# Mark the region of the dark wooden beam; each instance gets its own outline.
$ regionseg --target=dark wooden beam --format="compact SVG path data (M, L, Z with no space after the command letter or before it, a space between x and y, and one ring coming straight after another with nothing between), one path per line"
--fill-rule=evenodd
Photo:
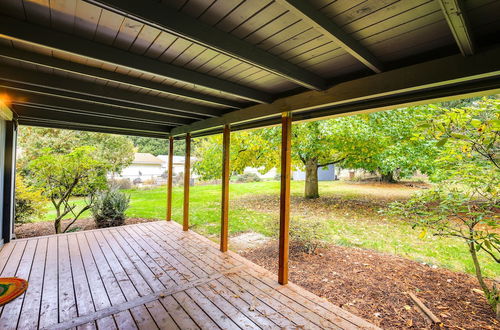
M279 2L303 20L312 26L326 37L331 39L331 40L376 73L383 71L383 65L376 57L356 40L344 31L329 18L323 14L308 1L298 0L280 0Z
M91 111L98 112L105 117L106 114L115 115L124 115L128 113L145 114L144 118L148 118L148 114L154 114L159 120L176 124L188 124L200 119L200 117L190 114L180 114L172 110L136 105L108 99L99 98L68 92L59 92L43 87L21 84L8 81L4 81L0 79L0 91L4 92L11 97L13 103L36 103L54 107L67 108L82 109L82 111Z
M214 105L235 108L241 108L243 104L220 97L214 96L172 86L152 81L134 77L85 65L56 58L9 47L0 46L0 58L13 60L70 73L77 74L83 77L94 78L104 81L108 81L118 83L137 88L141 88L174 96L178 96L185 97L191 100L202 101Z
M220 249L222 252L226 252L228 248L228 225L229 203L229 190L230 168L230 126L225 124L223 134L223 143L222 166L222 185L221 208L221 228L220 245Z
M36 107L40 109L50 109L54 111L60 111L62 116L66 113L78 113L84 115L86 114L95 117L100 117L101 119L115 119L126 120L136 122L152 123L161 124L169 126L173 126L191 123L193 121L185 118L171 117L167 114L159 112L152 112L143 110L117 107L107 104L93 103L76 99L61 98L48 95L32 93L17 90L13 91L9 90L9 95L12 95L12 104L20 106ZM5 90L0 84L0 92ZM40 116L43 117L43 112L39 112Z
M453 36L463 56L469 56L474 54L474 40L472 31L470 27L465 9L465 6L462 0L438 0Z
M289 245L290 204L291 165L291 142L292 120L292 113L283 113L282 118L282 129L281 152L281 171L280 194L280 215L279 238L279 259L278 282L283 285L288 283L288 267Z
M190 179L190 170L191 170L190 166L191 144L191 137L189 133L186 136L185 156L184 179L184 189L183 212L183 230L185 231L189 230L189 201Z
M199 44L275 74L283 77L307 88L319 90L326 88L326 81L320 77L307 70L292 64L281 58L265 51L230 34L211 26L162 4L151 1L141 1L143 2L116 0L85 0L88 2L115 12L121 15L132 18L146 24Z
M18 106L13 106L13 109L18 118L36 120L47 120L58 123L80 124L113 129L118 129L147 132L161 133L168 135L170 127L166 125L138 122L139 121L134 122L126 120L111 118L104 118L87 114L75 113L62 113L61 111L50 108L42 108Z
M61 129L81 131L86 131L104 133L131 136L149 137L151 138L166 139L168 135L162 133L146 132L138 130L123 129L117 128L109 128L107 127L90 125L64 122L47 120L24 118L19 118L17 122L21 125L39 127Z
M7 38L41 46L50 49L54 49L75 55L96 60L129 69L204 87L253 101L263 103L271 101L273 97L267 93L242 85L212 76L132 53L117 48L37 25L32 24L6 16L0 14L0 35Z
M167 182L167 206L166 219L167 221L171 221L172 215L172 200L173 178L173 163L174 143L174 139L173 137L169 137L169 150L168 159Z
M378 109L406 105L410 100L414 104L423 104L435 94L445 90L441 97L465 94L476 85L480 86L487 79L500 79L500 46L493 49L467 57L460 55L455 55L377 74L337 84L324 92L310 91L279 99L270 104L252 106L244 109L232 111L218 118L211 118L188 125L174 128L171 133L174 136L186 134L188 132L201 132L220 127L226 124L241 123L278 116L284 111L299 112L306 111L312 112L330 108L335 108L338 114L349 111L355 104L358 111L371 109L375 110L373 103L377 104Z
M12 239L14 227L15 205L15 174L17 131L17 126L15 121L5 121L5 148L0 148L0 149L4 154L4 166L0 170L3 171L3 182L2 201L3 205L2 214L2 235L3 243L8 243Z
M114 120L125 121L132 123L136 123L141 122L145 124L161 125L169 127L174 127L176 124L168 122L168 120L158 120L157 115L147 113L144 115L137 115L136 111L129 113L123 109L117 109L112 111L112 113L116 112L120 115L116 115L107 113L103 116L102 112L98 112L100 105L89 105L84 107L84 110L73 108L59 107L36 103L22 103L14 102L13 105L16 109L16 113L23 113L30 110L24 110L33 108L38 118L42 119L46 119L44 115L46 110L59 113L60 118L67 118L73 114L86 116L98 122L102 121L106 121L110 122Z
M51 74L4 65L0 65L0 84L6 87L10 85L15 88L21 84L36 87L45 93L63 97L79 98L95 102L109 103L111 101L118 106L127 107L139 107L145 110L162 110L162 112L171 114L172 116L194 118L200 119L219 116L225 113L226 111L196 104L176 101L161 97L153 96L141 93L131 92L120 88L102 85L81 80L65 78Z

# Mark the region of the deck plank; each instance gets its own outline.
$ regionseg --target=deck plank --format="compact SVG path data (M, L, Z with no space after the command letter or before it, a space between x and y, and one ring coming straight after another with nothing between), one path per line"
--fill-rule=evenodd
M165 288L170 288L175 286L178 284L169 276L167 272L163 271L162 267L151 257L149 253L145 250L129 235L127 231L122 229L119 229L114 232L121 237L137 255L140 259L144 265L148 267L152 274L152 276L161 282Z
M236 324L240 325L243 329L259 329L259 326L238 310L219 294L214 292L216 290L210 290L208 285L201 285L197 287L197 288L201 294L205 297L216 306L228 317Z
M275 329L279 327L269 319L256 310L251 310L250 305L248 304L240 297L238 292L233 292L221 285L218 281L214 280L206 284L198 286L201 292L205 294L212 301L223 308L226 308L226 314L230 316L233 320L239 324L249 324L249 328L253 328L252 323L263 329ZM227 307L222 307L226 304L219 300L225 300L227 303ZM250 323L247 323L249 319Z
M184 329L193 330L200 329L184 310L172 296L168 296L163 299L163 304L166 308L180 329Z
M25 249L15 273L15 276L21 278L25 279L29 279L31 268L34 258L38 243L38 240L33 240L27 242ZM2 312L0 319L0 324L13 324L17 325L21 310L22 306L26 293L24 293L13 301L5 305Z
M21 276L30 280L30 287L27 292L0 310L0 328L44 328L65 329L69 328L88 329L277 329L283 328L379 329L373 325L294 284L278 285L274 274L231 251L223 253L214 242L192 231L183 232L181 226L174 222L161 221L127 226L17 240L7 244L0 250L0 276Z
M116 278L113 273L93 234L94 233L85 233L84 236L87 242L87 246L92 254L97 270L109 299L111 305L125 302L125 298ZM129 310L114 315L114 318L117 324L118 328L122 328L131 329L136 328L136 324Z
M207 276L208 273L199 266L197 265L191 260L182 254L179 250L179 245L171 240L167 240L168 236L161 237L157 234L155 230L151 230L150 237L154 239L153 235L157 236L157 242L166 247L169 252L180 262L185 266L189 268L196 276L201 277ZM182 238L178 239L181 240Z
M139 297L139 293L121 264L108 242L102 234L102 231L95 231L93 233L98 244L107 261L109 266L117 281L121 289L126 300L130 300L134 298ZM156 324L146 308L143 306L139 306L130 310L130 311L136 323L139 328L149 328L153 329L156 328ZM134 272L131 268L130 272Z
M194 320L201 329L220 329L204 311L184 292L180 292L173 294L174 299L182 306L186 313L188 313L190 317Z
M42 328L58 323L59 313L58 281L58 274L59 270L58 261L58 237L54 235L48 238L47 249L45 263L45 271L44 275L39 319L38 326Z
M58 287L59 297L59 322L66 321L75 317L77 317L76 299L75 297L73 277L69 252L68 235L60 235L58 241L58 281L59 289Z
M45 267L45 263L47 251L48 238L42 238L38 240L38 245L35 254L30 275L28 280L29 282L29 286L26 292L20 314L23 315L19 320L18 324L18 328L23 329L32 329L38 327L40 306L41 302Z
M170 271L177 272L182 275L185 281L193 280L197 278L189 269L172 256L170 254L168 250L162 246L161 242L156 240L153 234L146 233L140 230L142 229L134 226L130 226L129 232L134 232L138 237L142 237L142 241L146 244L148 244L151 248L157 255L161 255L162 259L164 259L167 264L164 266L166 271ZM169 268L168 265L169 264L173 269Z
M92 298L95 311L103 309L110 306L110 301L99 272L96 266L91 252L84 234L73 235L76 239L80 250L81 258L81 266L88 282L89 291ZM116 329L116 325L113 317L107 317L102 319L97 320L97 326L102 329Z

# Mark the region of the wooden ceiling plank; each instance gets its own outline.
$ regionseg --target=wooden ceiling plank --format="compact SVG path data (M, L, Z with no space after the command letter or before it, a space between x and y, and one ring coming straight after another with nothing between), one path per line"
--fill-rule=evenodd
M97 114L102 117L127 117L136 122L140 122L142 117L146 121L154 121L158 123L173 125L185 125L193 122L193 118L179 117L171 114L171 113L157 109L151 109L122 105L117 102L107 100L105 103L88 99L82 99L67 93L59 94L51 94L51 91L38 87L28 86L0 81L0 89L3 93L7 93L12 99L12 104L16 104L37 105L45 107L66 109Z
M126 110L109 107L104 107L100 105L86 104L77 108L78 104L71 104L71 107L57 107L45 104L52 101L44 101L35 96L33 102L27 103L17 102L12 105L17 109L20 107L42 109L48 109L64 113L73 113L93 116L99 118L124 120L134 122L139 122L158 124L169 126L178 126L180 123L173 123L163 116L152 113L139 112L131 110ZM43 113L39 115L43 117Z
M206 87L253 101L260 102L268 102L272 100L273 96L267 93L197 72L148 58L89 40L66 34L39 26L35 26L28 23L11 18L7 16L0 15L0 35L10 39L15 39L42 46L90 58L98 59L103 62L130 68L136 70L166 77Z
M164 98L160 99L142 94L132 94L128 91L109 86L105 90L96 84L74 79L54 79L54 75L20 69L15 67L1 66L0 79L6 81L17 83L26 84L54 90L54 94L65 92L74 93L78 94L87 99L97 99L112 100L125 104L154 109L161 109L166 111L170 111L173 115L190 117L186 114L195 114L198 118L220 116L223 112L217 109L200 106L195 104L172 101Z
M257 47L219 29L215 28L185 14L170 10L161 3L113 0L84 0L90 3L115 11L132 18L196 43L274 73L310 89L320 90L326 88L326 81L308 71L287 62ZM252 1L252 8L256 7L255 1Z
M363 46L360 43L345 32L330 19L325 16L319 11L314 8L311 4L306 1L296 0L280 0L287 8L295 13L306 21L316 29L326 36L330 37L332 41L341 47L373 71L378 73L383 71L383 66L381 62Z
M86 66L86 65L75 63L52 57L45 56L8 47L0 47L0 58L5 58L17 60L24 62L52 68L77 74L83 76L95 77L99 79L112 81L132 86L145 88L172 95L177 95L188 98L190 100L200 100L208 103L212 105L219 105L228 106L234 108L240 108L241 104L230 100L180 88L174 87L160 83L146 80L116 72L107 71L100 69Z
M452 34L463 56L468 56L473 55L475 51L472 31L470 27L464 5L462 0L438 0L439 4L441 5L442 11L447 21Z

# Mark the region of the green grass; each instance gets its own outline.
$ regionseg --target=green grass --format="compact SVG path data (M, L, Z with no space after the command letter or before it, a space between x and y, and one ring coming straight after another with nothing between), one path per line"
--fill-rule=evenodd
M371 249L387 253L400 255L415 260L459 271L473 273L473 266L465 245L461 240L450 238L437 238L427 234L423 239L418 238L419 232L412 229L410 225L396 219L386 218L378 214L374 208L345 210L332 208L319 217L329 224L328 241L335 244ZM220 233L220 200L221 190L220 185L191 186L190 203L190 224L192 229L204 235L215 237ZM323 197L334 197L349 200L362 199L386 202L391 200L405 198L414 190L400 186L383 186L336 182L320 182L320 192ZM165 219L166 197L165 187L146 190L127 190L131 198L131 205L127 212L127 217ZM230 212L230 235L248 231L253 231L267 235L271 235L268 224L270 220L278 216L276 212L263 212L232 205ZM238 199L246 196L267 195L279 195L279 182L266 182L231 184L231 199ZM182 187L175 187L173 193L173 219L180 223L182 219L182 211L183 191ZM481 261L486 276L500 277L500 266L490 258L482 254ZM292 195L301 196L304 182L292 182ZM52 209L41 221L50 221L56 214ZM74 200L77 205L82 205L82 201L78 199ZM87 213L84 217L91 216Z

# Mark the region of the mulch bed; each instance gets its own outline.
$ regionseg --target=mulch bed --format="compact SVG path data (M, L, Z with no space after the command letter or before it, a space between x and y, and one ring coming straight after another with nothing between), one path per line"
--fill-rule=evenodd
M380 253L374 251L348 247L331 246L327 248L318 249L315 255L308 255L292 246L290 252L290 280L297 284L343 308L385 329L432 328L432 324L418 310L406 292L413 292L443 322L446 329L500 329L500 325L483 295L475 291L479 286L475 278L470 275L433 267L399 257ZM278 260L277 242L271 242L260 247L240 253L245 257L273 272L277 272Z
M17 238L26 238L38 236L42 236L55 234L54 224L51 220L46 222L39 222L27 223L19 225L16 225L14 231ZM70 227L69 231L78 231L95 229L97 228L93 219L89 218L85 219L79 219ZM158 221L159 219L130 218L129 218L127 218L125 222L126 225L140 223L150 222L154 221ZM62 223L62 228L64 229L70 221L65 219Z

